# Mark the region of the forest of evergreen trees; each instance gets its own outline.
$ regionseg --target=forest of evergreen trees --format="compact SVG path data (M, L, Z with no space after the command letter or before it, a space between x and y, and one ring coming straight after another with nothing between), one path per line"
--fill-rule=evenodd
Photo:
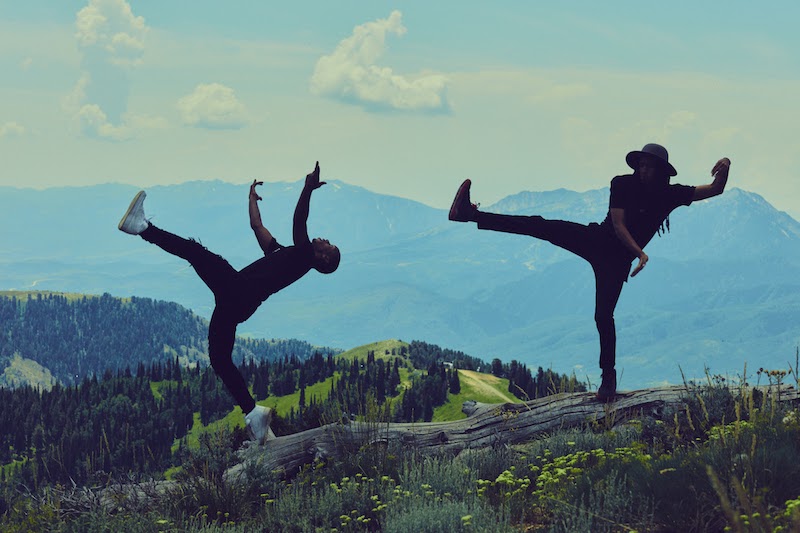
M139 364L135 370L108 370L101 376L88 377L76 385L57 386L43 392L26 385L15 389L0 388L0 466L0 480L14 480L33 486L50 483L85 482L98 472L115 475L131 472L157 475L171 466L180 464L181 456L172 452L174 443L181 449L197 412L202 423L206 425L227 415L234 407L232 399L210 367L183 368L176 358L165 363ZM405 352L389 359L369 353L366 360L341 358L317 352L305 360L291 355L276 361L247 361L239 367L257 400L300 392L298 409L275 421L274 427L278 435L307 429L332 421L331 415L357 416L366 413L370 400L385 410L384 420L405 421L430 421L435 407L446 403L449 394L456 394L461 390L457 371L434 356L447 353L425 344L430 362L426 372L412 373L411 387L400 387L400 368L408 364ZM545 395L558 390L559 384L571 378L540 369L535 377L524 366L514 362L494 369L511 380L510 391L519 397ZM326 398L305 398L305 388L334 377ZM391 411L388 400L401 394L402 398Z
M85 377L136 366L140 362L147 364L163 360L173 353L179 356L184 364L207 361L207 322L178 304L144 298L119 299L108 295L71 298L60 294L36 293L20 298L0 294L0 372L16 353L45 367L64 385L79 382ZM291 355L303 358L310 356L316 348L308 343L297 340L278 340L246 339L239 337L234 350L234 359L237 363L249 358L260 360L275 360ZM336 351L322 347L323 351Z
M0 514L9 491L21 486L31 489L55 483L85 484L99 479L134 474L159 477L170 467L181 465L185 458L189 433L197 417L205 426L229 414L235 405L231 396L201 356L188 366L185 355L191 350L204 353L205 323L178 305L143 299L120 300L107 296L72 299L57 295L36 295L24 299L0 298L0 358L17 352L52 369L61 382L46 391L28 385L0 390ZM460 390L458 369L480 369L509 379L509 391L523 400L558 392L567 383L575 390L586 390L574 378L539 369L535 375L515 361L505 365L496 358L491 364L463 353L418 341L380 355L370 350L365 359L336 357L336 351L310 351L310 345L299 341L237 340L239 367L256 400L299 393L298 406L283 417L276 416L272 427L278 435L304 430L345 417L362 416L377 405L381 421L431 421L434 409ZM325 397L306 397L306 388L332 378ZM79 360L85 376L75 379L74 363ZM401 368L410 378L410 386L401 386ZM247 438L243 428L234 433L238 443ZM164 351L165 345L175 348L173 352Z
M148 365L140 363L135 370L106 371L102 377L88 377L78 384L66 386L56 385L50 390L41 391L29 386L0 390L0 481L11 481L33 487L51 483L85 483L99 472L117 476L130 472L158 475L171 466L181 464L180 448L186 446L186 437L198 412L201 423L206 425L227 415L235 407L232 398L210 367L183 368L176 359ZM330 377L335 369L333 355L316 353L304 361L293 355L276 361L247 362L239 367L259 400L273 394L288 394L296 392L302 379L311 384ZM298 430L294 417L276 424L286 432ZM175 443L180 453L172 454Z

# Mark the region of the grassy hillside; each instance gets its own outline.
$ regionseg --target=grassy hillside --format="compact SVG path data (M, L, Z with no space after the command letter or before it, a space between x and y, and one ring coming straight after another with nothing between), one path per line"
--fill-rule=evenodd
M409 344L400 340L390 339L364 345L348 350L337 355L337 358L341 358L349 360L358 359L366 359L370 351L374 351L376 359L381 359L393 363L394 358L399 357L403 349L408 350ZM409 361L404 357L400 357L405 362Z
M464 402L470 400L486 403L515 403L521 401L508 391L509 380L489 374L468 370L458 370L461 387L460 394L449 394L447 403L434 409L433 421L451 421L467 417L461 410ZM407 356L391 355L393 349L397 355L403 347L408 348L409 344L398 340L384 340L360 346L338 354L336 358L366 360L368 353L374 350L376 359L383 359L393 364L393 359L400 359L401 390L410 386L412 374L424 371L415 368ZM228 428L243 427L244 423L241 409L237 406L224 418L206 426L201 423L198 416L195 417L195 423L189 434L188 441L190 447L197 445L199 434L205 431L214 431L223 426ZM286 417L292 410L297 411L299 406L300 391L282 396L271 396L257 403L272 408L279 416ZM306 402L310 403L315 397L319 402L327 397L333 383L341 377L338 371L333 376L323 381L306 387ZM392 409L402 400L403 392L389 400ZM153 392L158 399L160 386L153 386Z
M462 411L462 406L465 401L472 400L483 403L517 403L521 401L508 392L509 379L499 378L493 375L469 370L458 370L461 389L459 394L449 394L447 403L434 409L433 422L459 420L467 417Z
M10 360L7 367L0 373L0 386L13 387L19 386L23 384L27 384L41 390L49 390L57 381L48 369L42 366L35 361L21 357L18 353L15 353Z
M85 297L88 298L98 297L95 295L76 293L71 293L52 291L29 290L25 291L13 290L0 290L0 297L5 297L10 298L15 297L18 299L27 299L28 297L45 296L51 296L55 295L63 297L70 301L81 299Z

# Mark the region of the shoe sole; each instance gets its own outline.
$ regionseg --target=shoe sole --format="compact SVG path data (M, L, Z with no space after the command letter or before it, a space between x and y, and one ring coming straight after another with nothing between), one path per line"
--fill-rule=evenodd
M452 221L461 221L457 217L458 206L462 204L461 200L464 194L468 192L471 185L471 179L466 179L460 186L455 196L448 215L448 219Z
M117 228L121 231L127 231L123 229L123 228L127 219L131 214L137 204L145 195L145 191L141 189L135 196L131 202L128 208L120 221Z

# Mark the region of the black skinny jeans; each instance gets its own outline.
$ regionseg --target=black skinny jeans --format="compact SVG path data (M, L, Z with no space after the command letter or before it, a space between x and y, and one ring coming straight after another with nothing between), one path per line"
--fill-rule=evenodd
M503 232L527 235L548 241L581 257L590 263L593 269L596 283L595 304L595 319L600 341L600 354L599 363L602 370L613 370L615 365L616 336L614 318L614 311L630 267L630 260L625 257L620 244L596 223L588 225L559 220L549 220L539 216L523 216L507 215L479 212L477 220L479 228Z
M251 316L261 302L255 301L247 294L239 273L222 257L211 252L194 240L185 239L151 225L140 234L143 239L156 245L165 251L188 261L203 281L214 294L216 304L209 324L208 345L211 366L245 413L249 413L256 404L241 373L232 361L232 353L237 325Z

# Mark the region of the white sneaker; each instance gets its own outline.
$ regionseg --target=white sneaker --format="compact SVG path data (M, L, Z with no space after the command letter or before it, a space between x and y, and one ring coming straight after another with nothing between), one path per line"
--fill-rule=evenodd
M145 191L139 191L133 199L128 209L118 225L118 229L126 233L133 235L137 235L144 231L149 225L144 213L143 204L146 195Z
M264 406L257 405L254 409L245 416L246 426L253 438L260 443L276 438L270 427L272 416L272 409Z

